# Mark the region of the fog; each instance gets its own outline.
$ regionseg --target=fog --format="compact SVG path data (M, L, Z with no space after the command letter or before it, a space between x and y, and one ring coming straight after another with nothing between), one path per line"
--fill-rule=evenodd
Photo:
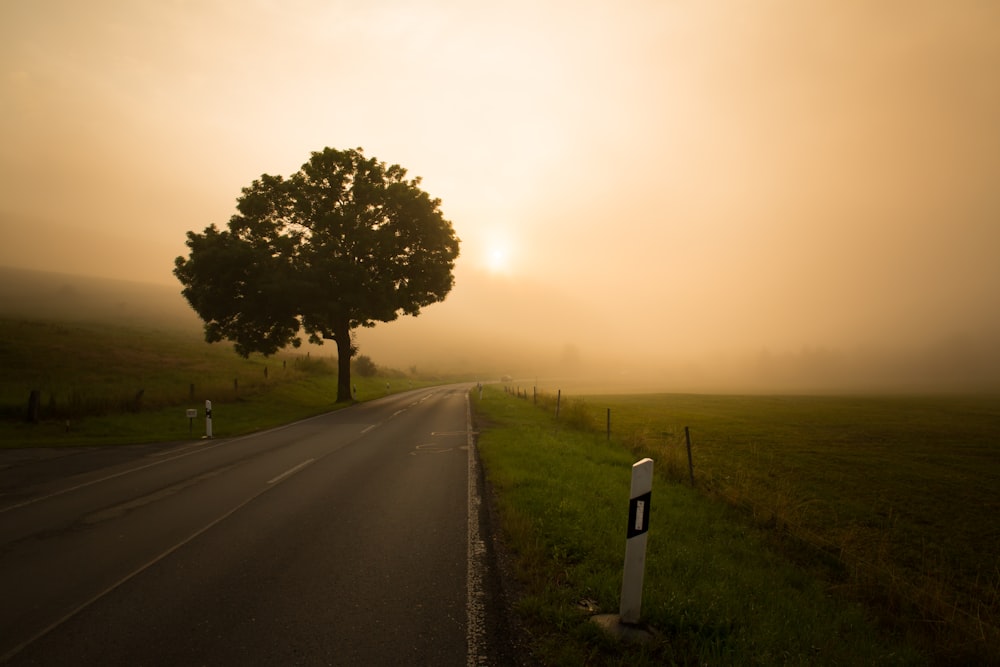
M361 351L383 365L558 378L591 378L596 386L708 391L958 390L1000 387L1000 54L1000 5L990 2L686 1L458 3L224 2L40 2L0 7L0 226L0 265L156 284L180 291L170 272L188 231L227 222L241 189L262 173L289 175L323 146L356 147L422 178L463 241L453 293L420 315L358 332Z

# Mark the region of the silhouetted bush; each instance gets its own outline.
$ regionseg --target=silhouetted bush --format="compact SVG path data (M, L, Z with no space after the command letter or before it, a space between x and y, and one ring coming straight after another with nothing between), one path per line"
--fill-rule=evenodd
M377 366L368 355L361 355L353 360L353 364L354 372L363 377L373 377L377 371Z

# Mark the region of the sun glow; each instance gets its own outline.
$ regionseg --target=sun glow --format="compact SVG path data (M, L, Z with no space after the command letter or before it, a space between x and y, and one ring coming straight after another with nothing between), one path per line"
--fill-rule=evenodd
M504 247L494 247L489 252L486 263L489 270L494 273L507 273L510 269L510 260L508 250Z
M513 266L513 257L512 246L508 238L504 235L494 233L485 239L482 257L482 264L490 273L497 274L508 274L512 272Z

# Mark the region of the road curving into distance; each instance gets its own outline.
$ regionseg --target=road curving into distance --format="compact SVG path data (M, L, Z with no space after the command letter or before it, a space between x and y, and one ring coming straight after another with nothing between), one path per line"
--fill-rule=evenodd
M176 444L87 449L52 457L18 450L0 451L0 629L0 661L10 665L93 664L175 665L180 664L406 664L473 665L507 664L509 642L484 522L479 469L468 404L468 384L409 391L245 437Z

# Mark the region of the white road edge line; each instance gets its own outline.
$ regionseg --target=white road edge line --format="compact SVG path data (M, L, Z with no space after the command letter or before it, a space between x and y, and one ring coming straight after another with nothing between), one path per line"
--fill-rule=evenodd
M31 498L16 504L0 507L0 513L20 508L66 494L120 477L193 455L203 453L234 441L228 439L218 441L206 447L197 449L187 448L181 453L169 458L161 458L145 464L130 468L105 476L62 489L43 495Z
M467 667L475 667L488 664L484 644L485 629L484 622L484 614L485 596L482 577L485 564L485 545L480 535L479 526L481 500L479 488L479 472L472 424L470 395L466 392L467 425L468 485L467 523L468 527L467 544L467 597L466 612Z
M198 447L186 446L171 450L164 454L168 458L157 458L157 460L72 486L35 497L11 505L0 507L0 514L12 510L17 509L63 495L120 477L189 456L206 452L216 448L289 428L302 423L320 419L330 413L324 413L273 428L230 438L219 439L205 443L201 442L197 443ZM361 432L366 432L375 426L375 424Z
M481 558L486 549L479 538L478 521L479 500L477 478L470 473L477 468L475 458L472 453L473 433L471 426L471 406L468 393L466 399L469 448L470 452L469 503L471 518L474 495L476 521L469 521L469 553L467 619L468 665L487 664L480 661L480 645L484 634L482 618L482 584L478 567L473 567L473 552ZM88 607L168 557L228 518L276 486L270 483L243 501L96 594L4 654L0 656L0 664L6 663L23 650L78 614ZM40 498L0 509L2 512L98 483L165 462L165 460L124 471ZM293 423L266 431L217 442L207 448L189 451L174 458L180 458L215 447L254 437L270 431L283 430L295 424L318 419L322 414ZM295 468L301 468L315 460L311 459ZM366 428L363 432L373 429L377 424ZM296 469L292 469L282 475L290 474ZM476 611L472 610L475 598ZM470 538L475 534L475 542ZM473 550L474 543L479 546Z
M147 562L127 574L120 579L88 599L46 627L36 633L0 657L0 664L6 663L25 648L46 635L81 612L85 609L168 557L217 525L221 523L271 489L277 487L270 485L263 487L246 499L167 549Z
M315 461L315 458L311 458L284 472L270 480L266 484L271 485L281 481L286 478L298 472Z

